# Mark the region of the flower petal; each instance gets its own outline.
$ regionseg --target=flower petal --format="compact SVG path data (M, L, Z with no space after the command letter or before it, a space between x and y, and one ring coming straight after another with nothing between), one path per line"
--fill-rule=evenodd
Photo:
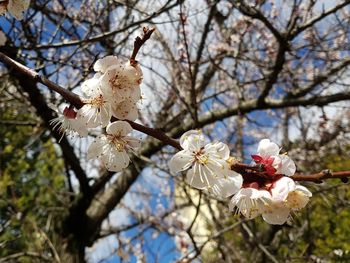
M215 184L213 185L212 190L214 194L215 195L220 198L226 198L238 192L242 186L243 180L242 176L234 171L230 170L230 175L226 178L221 178L217 179Z
M121 171L129 165L130 159L128 155L125 151L117 151L114 147L110 147L109 151L106 152L101 158L107 170L117 172Z
M312 197L312 193L305 187L300 185L297 185L294 191L290 192L287 198L286 202L286 206L290 208L290 209L297 210L301 209L305 207L309 201L310 197Z
M88 128L94 128L98 126L99 126L98 117L97 117L99 113L97 108L93 106L90 104L86 104L78 110L77 115L77 119L81 119L81 120L85 125Z
M131 132L133 130L131 126L128 122L124 121L116 121L112 123L111 123L107 126L106 130L108 134L116 134L120 133L121 136L124 136Z
M296 166L294 162L289 156L285 155L280 155L281 161L281 165L279 169L278 168L277 173L286 175L287 176L292 176L295 174L296 170Z
M193 187L199 189L203 189L207 188L207 184L202 177L198 173L195 173L193 169L189 169L186 175L186 182Z
M101 93L100 88L100 76L102 76L98 73L96 73L93 78L88 79L81 84L81 89L84 94L89 97L92 97L97 96Z
M142 80L142 72L140 67L138 64L135 66L131 65L129 61L124 65L124 70L123 72L126 79L133 84L140 84Z
M260 156L265 157L279 155L279 153L280 149L278 145L272 142L268 139L264 139L259 142L258 149L257 151Z
M273 184L273 186L270 190L272 197L273 201L283 202L284 201L287 199L289 192L294 191L295 187L295 181L288 177L283 177L279 179Z
M133 121L137 119L138 117L138 110L136 106L135 102L128 99L116 105L112 108L112 114L117 118L123 120L129 120Z
M171 173L176 173L180 171L186 170L186 169L190 168L194 160L193 156L190 152L186 150L182 150L174 155L171 159L169 163L169 166Z
M262 213L266 202L270 197L270 193L264 190L259 190L252 188L243 188L237 192L232 198L230 202L229 207L230 211L233 211L236 206L238 211L244 216L249 219L255 218Z
M80 136L85 137L88 135L88 131L87 128L84 123L81 119L72 119L70 122L72 129L73 130L79 134Z
M287 221L290 214L290 209L286 207L281 204L273 204L266 206L262 215L263 218L267 223L275 225L282 225Z
M129 98L130 100L136 102L141 99L141 91L140 86L134 86L136 87L132 87L131 90Z
M139 148L141 145L141 140L138 139L130 136L124 136L124 138L123 138L127 143L130 148L135 149Z
M101 72L103 73L111 66L120 64L117 57L115 56L110 55L96 61L93 68L95 69L93 70L97 72Z
M105 150L108 143L106 136L102 135L100 135L93 141L88 149L87 154L87 159L97 158L101 157Z
M228 159L230 155L230 151L228 146L225 144L221 142L213 142L215 143L210 143L205 146L205 151L209 153L214 154L223 159L226 160Z
M186 132L180 137L180 145L181 145L183 149L190 149L188 148L195 149L199 149L204 146L204 137L201 131L199 130L190 130Z

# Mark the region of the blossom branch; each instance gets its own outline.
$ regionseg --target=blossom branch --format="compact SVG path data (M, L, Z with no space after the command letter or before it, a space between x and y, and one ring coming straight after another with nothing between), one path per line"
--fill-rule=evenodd
M79 109L85 104L78 95L60 86L41 75L37 72L12 59L0 51L0 60L4 63L37 82L38 82L46 86L50 89L60 94L66 100ZM132 128L159 140L165 145L169 145L181 151L182 149L178 141L166 135L163 131L139 124L132 121L128 121ZM326 172L322 172L309 175L297 174L291 177L294 181L303 181L320 182L325 179L334 178L338 178L344 180L348 177L350 177L350 171L338 172ZM232 166L232 170L233 170L241 174L246 179L253 179L261 178L262 181L267 177L266 172L258 165L249 165L239 162L235 162ZM135 40L135 48L130 59L135 59L138 51L154 31L154 29L147 30L142 38L136 38L140 40Z
M58 93L66 100L77 108L81 108L84 104L84 103L78 95L62 87L51 81L45 77L40 75L39 73L35 71L12 59L0 51L0 61L1 61L19 72L29 77L35 81L43 84L49 88L49 89L54 91ZM134 129L153 137L159 140L180 150L181 150L180 144L175 140L169 137L164 133L160 130L141 125L132 121L128 121L133 128Z

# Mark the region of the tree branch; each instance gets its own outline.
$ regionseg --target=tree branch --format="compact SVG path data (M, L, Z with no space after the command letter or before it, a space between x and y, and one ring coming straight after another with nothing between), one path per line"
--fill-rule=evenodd
M350 0L345 0L344 2L324 12L318 16L311 19L301 26L298 27L289 34L288 38L291 39L295 38L296 36L308 28L311 27L318 22L329 15L332 14L336 12L347 5L349 5L350 4Z
M154 18L163 13L168 11L179 4L180 1L175 1L172 5L168 5L170 1L168 1L164 6L157 11L153 13L149 16L145 18L135 22L131 23L120 29L113 30L108 32L104 32L93 37L84 39L85 40L75 40L64 42L49 44L39 45L35 46L36 50L40 49L59 48L63 47L74 46L101 41L106 38L111 37L120 33L124 32L132 27L140 25L144 23L149 22ZM23 47L23 49L33 50L33 46L25 46L27 47Z

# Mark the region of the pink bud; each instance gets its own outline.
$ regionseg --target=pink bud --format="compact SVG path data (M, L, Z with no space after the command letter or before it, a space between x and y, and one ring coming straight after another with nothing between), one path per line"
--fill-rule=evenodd
M71 119L75 119L77 114L77 112L75 112L73 108L66 107L63 112L63 114L66 118Z

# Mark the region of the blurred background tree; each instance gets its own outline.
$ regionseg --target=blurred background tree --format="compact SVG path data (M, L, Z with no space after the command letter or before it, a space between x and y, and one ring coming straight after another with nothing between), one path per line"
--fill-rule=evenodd
M66 188L64 174L64 160L57 155L57 148L51 138L49 132L43 127L42 122L35 114L35 109L28 103L26 95L16 88L16 84L10 76L1 76L1 120L0 135L2 139L0 145L1 174L0 189L1 194L0 209L1 234L0 239L1 248L0 255L4 257L18 253L28 253L29 258L22 258L21 262L42 262L42 260L50 261L50 257L44 255L53 255L53 243L57 237L53 234L60 226L63 215L68 211L69 193Z

